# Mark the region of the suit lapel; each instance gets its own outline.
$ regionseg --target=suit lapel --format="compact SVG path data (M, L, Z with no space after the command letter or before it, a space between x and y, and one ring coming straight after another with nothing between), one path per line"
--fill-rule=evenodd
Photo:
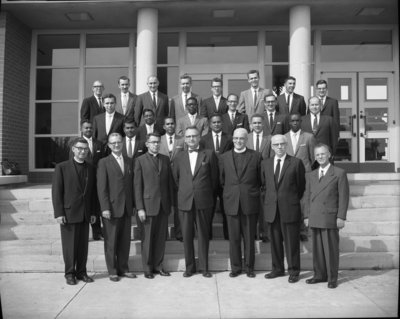
M197 174L203 162L204 157L205 159L205 155L204 151L199 150L197 158L194 172L193 176L194 178ZM190 168L190 165L189 166Z
M234 162L233 157L233 152L235 151L231 150L229 153L229 156L227 157L229 166L230 166L231 172L235 172L233 173L235 174L237 179L239 178Z
M74 179L74 183L76 186L77 184L79 189L83 194L84 192L86 187L82 188L82 186L80 182L78 174L75 165L73 157L70 162L71 170L71 177L72 175Z
M249 160L250 162L251 157L248 152L245 152L245 156L243 165L243 169L239 177L240 178L242 178L246 171L248 166Z
M121 176L123 176L123 173L117 161L113 155L111 153L109 156L109 160L112 168L116 173L117 174ZM125 165L125 159L124 161L124 167Z
M299 149L299 147L300 145L305 143L304 139L305 139L304 133L301 130L299 137L296 147L296 151L295 149L294 154L296 155Z
M281 170L279 178L278 189L280 185L282 180L283 180L284 174L285 174L287 169L289 166L291 161L291 157L288 155L286 155L286 157L282 167Z
M314 184L311 184L315 186L315 192L312 193L312 199L313 199L323 190L335 179L334 171L334 167L331 165L328 170L325 174L323 178L319 182L319 169L317 169L312 173L315 173L314 178Z

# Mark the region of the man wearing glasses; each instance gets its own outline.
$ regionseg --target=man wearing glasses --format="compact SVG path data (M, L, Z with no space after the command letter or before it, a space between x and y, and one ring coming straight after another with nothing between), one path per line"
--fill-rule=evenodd
M138 222L141 232L142 264L145 278L150 279L154 279L154 274L158 274L162 276L170 276L170 273L164 270L163 263L168 227L168 217L171 210L171 206L174 206L174 191L175 187L172 176L169 156L159 154L161 137L158 133L151 133L147 135L146 146L149 151L145 154L136 158L135 162L134 177L134 186L135 202L138 215Z
M52 186L52 199L54 210L54 215L57 221L60 225L62 250L65 266L65 276L67 285L73 285L77 284L77 280L81 280L87 283L93 282L93 279L87 275L86 267L88 252L89 228L89 223L94 223L96 219L95 210L96 193L95 188L96 183L95 168L85 160L89 150L88 142L84 138L80 137L73 140L71 149L74 155L71 159L60 163L56 166Z
M264 211L264 220L270 224L270 232L272 263L272 271L264 276L265 278L271 279L285 275L284 260L284 250L286 254L289 276L289 283L294 283L299 280L300 268L300 236L301 208L300 201L303 195L305 188L305 170L303 162L299 159L288 155L286 151L287 147L287 138L283 135L278 134L271 137L272 148L275 152L275 156L262 161L261 166L261 175L262 185L265 190Z
M250 132L249 125L249 120L247 114L240 113L237 111L238 101L239 97L235 94L229 94L227 99L228 111L222 115L223 126L222 131L232 136L236 128L243 128Z
M211 86L212 96L203 100L200 107L200 114L206 118L210 119L212 115L217 113L222 115L226 113L228 109L227 103L227 99L222 96L222 79L218 78L214 78L211 82Z
M93 95L84 99L82 103L80 112L81 116L81 121L85 119L91 121L89 122L93 122L93 118L97 115L105 112L102 96L104 89L103 83L99 81L95 81L92 87Z

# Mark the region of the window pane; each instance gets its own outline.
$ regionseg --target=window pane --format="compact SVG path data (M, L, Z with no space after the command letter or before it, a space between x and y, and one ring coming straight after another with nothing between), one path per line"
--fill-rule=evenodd
M111 93L117 96L120 92L118 85L118 81L119 77L123 75L128 76L128 68L97 68L93 69L86 69L85 86L85 97L93 95L92 88L93 83L97 80L101 81L104 86L104 94ZM134 94L134 88L132 84L133 82L131 78L130 81L131 85L130 90Z
M289 62L289 31L268 31L266 33L265 62Z
M367 108L365 109L366 119L366 130L369 131L387 131L388 129L388 108Z
M189 32L187 35L187 63L199 64L204 63L210 64L223 63L257 63L257 32Z
M79 109L77 103L36 103L36 117L35 134L78 134L78 111Z
M160 84L158 89L162 92L168 95L169 99L178 94L179 69L178 67L158 67L157 70L157 76L159 80ZM197 89L195 92L197 93Z
M38 69L37 72L37 77L36 100L53 100L78 99L79 69Z
M340 131L347 131L351 132L353 121L352 108L340 108Z
M179 33L158 33L158 51L157 64L179 64Z
M98 34L94 35L87 35L86 54L86 65L128 65L129 61L129 34Z
M37 65L40 66L79 66L79 35L39 35L38 38Z
M284 85L284 81L287 76L288 76L289 70L288 65L275 65L273 66L266 66L264 67L265 77L265 88L267 88L271 89L278 95L282 94L284 91L283 89Z
M388 79L386 78L366 78L364 84L365 82L365 100L368 101L372 100L376 101L377 100L386 101L388 98Z
M388 139L382 138L373 139L369 139L367 138L365 142L365 157L366 161L370 161L383 160L387 161L388 159Z
M352 143L351 139L340 139L338 142L338 143L335 155L335 161L351 161L352 149L351 147Z
M69 144L71 140L78 136L73 136L69 137L51 137L35 138L35 168L54 168L57 163L67 160L69 157L69 153L70 149Z
M327 78L329 94L328 95L340 101L345 101L350 102L352 99L352 82L351 78Z

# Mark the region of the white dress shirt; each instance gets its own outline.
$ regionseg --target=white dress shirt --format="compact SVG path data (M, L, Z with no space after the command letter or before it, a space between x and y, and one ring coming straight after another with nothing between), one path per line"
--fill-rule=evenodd
M134 136L131 138L130 138L126 136L125 139L126 139L125 143L126 141L126 149L128 153L129 148L129 144L131 144L132 154L133 157L134 150L135 148L136 136Z
M153 133L154 131L154 123L150 125L145 124L146 126L146 130L147 134Z
M189 113L188 114L189 118L191 123L191 125L195 125L195 121L197 116L197 113L196 113L193 115Z
M112 154L117 161L121 169L122 173L123 175L124 173L124 160L122 154L119 156L115 155L117 154L112 153Z
M254 146L254 150L256 150L257 146L257 135L259 135L259 148L261 151L261 147L263 136L263 131L261 131L261 132L257 134L257 133L253 131L253 138Z
M186 103L187 99L189 99L191 96L191 92L186 93L182 92L181 96L182 102L182 104L184 108L186 107ZM185 98L186 96L186 100Z
M221 99L221 95L219 96L213 96L216 107L217 112L219 108L219 104Z
M331 164L329 162L324 168L320 167L319 170L319 179L321 179L321 177L326 175L327 171L328 171Z
M91 153L93 154L93 141L92 137L88 138L84 136L82 137L88 142L88 146Z
M198 155L198 152L191 152L189 151L190 168L191 168L192 175L194 175L195 168Z
M293 150L295 153L296 149L298 143L300 132L301 130L296 131L298 132L293 132L291 129L290 133L293 149Z
M277 164L277 160L280 159L280 169L278 181L280 178L280 174L282 170L283 166L286 156L286 154L280 158L275 155L274 158L274 175L275 173L275 172Z
M115 112L111 113L113 114L108 114L110 113L105 112L105 117L106 115L105 122L107 136L109 134L111 127L111 126Z
M291 111L291 107L293 102L293 94L285 93L285 101L287 101L289 95L290 96L290 100L289 102L288 109L289 113Z
M174 144L175 138L175 134L171 135L166 134L167 144L169 152L172 152ZM170 143L171 139L172 136L172 143Z

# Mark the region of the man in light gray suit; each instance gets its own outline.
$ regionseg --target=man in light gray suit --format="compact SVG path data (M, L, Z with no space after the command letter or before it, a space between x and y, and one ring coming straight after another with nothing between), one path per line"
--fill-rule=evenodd
M250 119L254 113L260 113L261 115L264 111L264 105L263 101L265 96L273 93L272 90L259 87L259 70L251 70L247 73L248 81L250 84L250 88L247 90L241 92L240 95L238 110L241 113L246 113Z
M183 136L186 129L188 127L194 126L198 128L200 136L206 135L208 132L208 119L199 115L198 110L198 103L196 98L192 97L187 100L186 107L188 111L188 114L181 118L177 120L176 134Z

